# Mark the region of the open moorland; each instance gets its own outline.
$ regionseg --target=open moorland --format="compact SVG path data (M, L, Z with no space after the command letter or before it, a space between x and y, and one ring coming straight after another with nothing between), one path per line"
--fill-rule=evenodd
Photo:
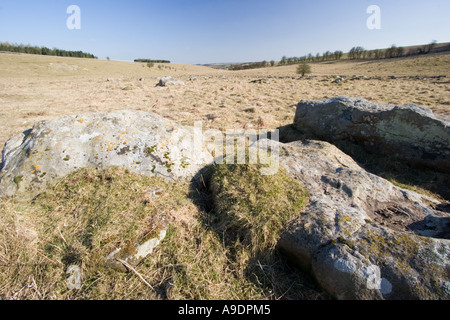
M450 115L450 54L439 54L379 61L347 61L311 63L313 73L303 78L296 73L296 65L239 71L220 70L202 66L171 64L156 64L150 69L145 63L135 63L74 58L51 57L19 54L0 54L0 146L13 135L30 128L36 121L53 119L66 115L126 109L150 111L184 124L192 124L196 121L204 121L203 127L220 129L245 128L249 127L271 129L292 123L297 103L303 99L323 99L338 96L360 97L373 101L400 104L412 103L426 106L437 113ZM172 76L185 82L186 86L174 87L155 87L161 76ZM339 84L333 82L337 76L343 76L343 82ZM191 75L198 80L189 81Z
M242 299L390 299L448 299L450 292L448 278L448 229L439 230L439 222L449 218L449 173L413 167L390 158L367 153L357 146L349 144L338 145L346 154L329 143L306 140L292 127L298 101L345 96L395 104L416 104L426 106L436 114L450 115L450 54L444 53L375 61L343 61L310 63L313 72L301 78L296 65L237 71L182 64L153 64L0 53L0 145L41 121L82 114L85 118L70 118L46 128L46 134L29 133L14 141L9 163L2 168L3 181L16 188L50 179L50 168L55 175L86 155L92 163L99 163L94 137L87 137L85 150L77 130L102 123L90 114L128 109L149 112L188 126L202 120L204 129L283 129L280 142L295 142L281 146L285 166L276 175L262 176L257 166L228 164L202 168L200 181L175 181L136 173L128 167L79 168L29 200L15 195L0 198L0 299ZM170 153L158 145L129 146L122 136L138 134L132 130L116 134L118 146L107 146L108 159L140 155L131 165L158 164L169 174L172 169ZM276 246L287 225L291 236L304 226L306 235L320 235L320 244L306 242L306 248L320 248L314 254L314 274L302 271ZM118 132L129 117L153 130L142 141L173 132L172 125L154 115L128 111L117 114L102 125ZM160 87L157 82L166 75L183 81L185 85ZM138 255L143 245L156 242L148 254ZM284 248L304 242L284 237ZM328 255L334 257L337 249L341 250L335 263L326 260ZM71 283L76 268L82 272L82 276ZM435 234L424 229L435 222ZM54 157L43 161L45 152L52 152ZM28 166L19 173L12 172L24 164ZM440 211L443 217L423 214ZM139 263L129 265L136 255ZM46 135L52 131L60 135Z

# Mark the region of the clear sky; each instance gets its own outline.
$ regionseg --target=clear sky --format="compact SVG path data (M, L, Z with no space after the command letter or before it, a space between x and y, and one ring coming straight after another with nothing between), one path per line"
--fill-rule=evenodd
M282 56L300 56L312 53L340 50L347 52L354 46L362 46L367 49L385 48L394 44L401 46L429 43L434 40L441 42L450 42L450 0L442 0L296 0L124 0L0 0L0 41L4 42L28 44L68 50L80 50L91 53L104 60L107 56L114 60L132 61L137 58L166 59L176 63L200 64L218 62L236 62L280 60ZM70 15L66 12L69 5L78 5L81 11L81 30L69 30L65 24ZM366 11L370 5L378 5L381 10L381 30L369 30L365 24L370 15Z

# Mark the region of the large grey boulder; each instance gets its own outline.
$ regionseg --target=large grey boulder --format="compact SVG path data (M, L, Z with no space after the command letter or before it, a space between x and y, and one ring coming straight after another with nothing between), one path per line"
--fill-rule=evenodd
M305 140L286 144L278 143L280 165L305 185L310 193L309 203L299 216L288 224L279 242L279 248L299 266L312 272L320 284L335 297L341 299L450 299L450 276L448 272L450 265L450 214L437 209L443 207L441 203L433 199L408 190L398 188L386 180L365 171L354 160L334 146L326 142ZM277 143L272 141L268 145Z
M104 168L117 166L127 168L135 172L147 175L165 177L169 179L190 178L204 165L202 149L197 150L193 140L193 128L181 126L156 114L139 111L125 110L111 113L100 113L75 116L68 116L52 121L43 121L35 124L33 128L10 139L5 145L2 155L2 165L0 173L0 196L26 192L37 193L56 180L78 169L86 167Z
M313 134L318 138L333 142L340 140L346 140L363 145L368 151L390 155L415 164L425 165L446 172L450 172L450 117L436 114L424 107L412 104L400 106L383 103L376 103L358 98L337 97L321 101L302 101L298 104L294 121L294 126L301 131Z
M168 76L161 78L158 83L157 86L165 87L170 86L184 86L185 84L184 82L178 79Z

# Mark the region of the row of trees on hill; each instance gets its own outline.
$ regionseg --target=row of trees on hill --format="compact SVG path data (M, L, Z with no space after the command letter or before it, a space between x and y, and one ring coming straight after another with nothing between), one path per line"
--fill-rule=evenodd
M273 60L269 62L265 61L259 62L236 64L229 66L228 70L242 70L249 69L260 68L278 65L289 65L298 64L303 62L326 61L335 60L339 60L343 57L344 53L342 51L338 51L330 52L332 51L327 51L322 54L318 53L316 55L310 54L304 56L298 57L291 57L283 56L279 62L276 62Z
M386 59L430 53L436 45L436 41L434 41L429 44L412 49L408 49L394 45L387 49L367 50L360 46L352 47L349 52L345 56L344 52L339 50L333 51L327 51L322 54L318 53L314 56L311 52L310 54L298 57L291 57L283 56L279 62L272 61L268 62L267 61L239 64L235 64L228 67L229 70L241 70L266 67L278 65L286 65L301 64L305 62L315 62L339 60L343 59L346 56L347 59L354 60L367 60Z
M88 58L97 59L97 57L92 54L79 51L71 51L63 50L55 48L51 49L46 47L42 47L27 45L20 44L20 45L16 44L12 44L5 42L0 42L0 51L9 52L21 53L43 55L58 56L65 57L69 57Z
M260 68L278 65L291 65L306 62L340 60L344 55L343 51L338 51L330 52L332 51L327 51L322 54L318 53L316 55L310 54L298 57L291 57L283 56L279 62L273 60L269 62L266 61L249 63L237 64L232 65L227 68L230 70L242 70L249 69Z
M247 63L239 64L234 64L229 66L228 69L231 70L244 70L249 69L262 68L275 65L275 62L273 61L272 60L269 64L267 61L264 61L260 62Z
M389 49L366 50L362 47L353 47L348 54L348 58L353 60L358 59L376 60L377 59L388 59L414 55L427 54L431 52L436 46L436 41L434 41L429 44L411 49L407 49L402 47L397 47L394 43Z
M352 60L361 60L359 59L368 60L385 59L392 58L396 58L401 57L405 55L405 49L402 47L397 47L396 45L392 45L390 48L383 50L378 49L376 50L366 50L362 47L358 46L359 47L353 47L348 54L348 58Z
M170 61L168 60L161 60L145 59L135 59L134 62L147 63L170 63Z
M340 60L343 56L344 55L343 51L337 50L338 51L330 52L332 51L327 51L322 54L318 53L314 56L312 53L308 53L310 54L299 57L289 57L283 56L278 64L281 65L286 65L297 64L302 62L309 61L307 62L321 61Z

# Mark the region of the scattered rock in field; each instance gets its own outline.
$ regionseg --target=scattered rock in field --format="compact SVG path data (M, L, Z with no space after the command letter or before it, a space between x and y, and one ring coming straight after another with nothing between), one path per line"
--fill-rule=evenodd
M114 82L114 79L112 78L107 78L107 82Z
M193 136L192 127L181 126L155 114L139 111L125 110L111 113L99 113L73 117L68 116L52 121L43 121L35 124L33 128L10 139L5 145L2 155L2 167L0 173L0 195L13 195L17 193L28 192L35 194L57 179L83 167L105 168L117 166L127 168L135 172L152 176L158 176L174 179L193 176L203 164L203 150L196 150L191 140Z
M363 76L354 75L349 79L353 81L354 80L362 80L363 78Z
M194 76L190 76L189 79L191 81L197 81L197 78Z
M378 153L388 154L402 160L408 161L415 164L424 165L446 172L450 172L450 117L436 114L427 108L412 104L400 106L383 103L376 103L358 98L338 97L320 101L302 101L298 104L294 122L294 126L301 131L310 133L321 139L331 141L346 140L363 145L367 151Z
M304 183L310 195L309 203L299 216L288 224L279 242L279 247L290 259L303 268L311 271L321 286L338 299L449 299L450 293L445 290L449 280L447 270L450 262L450 233L438 233L433 222L434 218L450 219L450 214L433 209L441 204L433 199L395 186L386 180L365 171L354 160L329 143L309 140L284 144L279 143L280 164L292 175ZM422 227L417 226L424 222L429 233L425 238ZM394 217L389 218L381 217L383 211L389 211ZM268 142L273 146L277 142Z
M208 121L215 121L218 117L218 115L216 114L208 114L205 116Z
M306 75L298 78L296 79L300 80L312 80L317 78L317 76Z
M145 79L144 78L140 78L137 80L141 81L145 81Z
M250 107L243 110L243 111L247 113L255 113L256 111L256 107Z
M169 76L165 77L162 77L159 82L156 86L162 86L160 87L171 86L183 86L186 84L182 81Z
M250 81L250 83L266 84L271 82L271 80L267 78L263 78L265 79L258 79Z
M339 78L341 77L337 78L333 81L331 82L337 84L342 84L343 80L343 78Z

